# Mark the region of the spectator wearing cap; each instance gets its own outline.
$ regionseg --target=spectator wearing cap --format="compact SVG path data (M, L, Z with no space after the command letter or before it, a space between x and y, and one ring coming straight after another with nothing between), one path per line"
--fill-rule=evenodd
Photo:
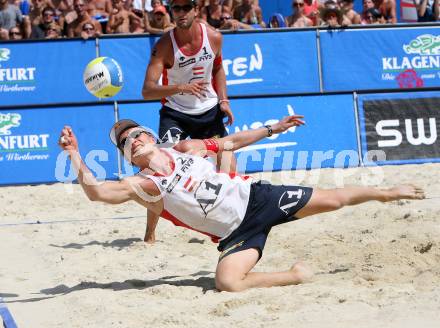
M31 38L34 39L41 39L45 38L45 32L51 23L55 23L58 24L55 20L55 10L51 7L45 7L43 10L41 15L42 17L40 21L41 23L37 25L32 26Z
M269 28L281 28L286 27L285 20L285 18L279 13L275 13L270 17L268 25Z
M237 20L242 23L250 25L257 28L260 27L265 27L265 24L263 20L261 8L251 0L242 0L242 3L234 9L233 14L233 18Z
M367 25L376 24L381 24L383 19L383 17L380 11L376 8L369 8L365 13L364 15L363 24Z
M238 21L239 20L233 19L233 18L231 14L227 12L223 12L220 18L221 22L221 24L219 30L234 30L244 29L248 30L250 29L254 29L252 26Z
M157 6L153 9L153 13L150 20L146 19L145 22L146 22L145 27L146 32L153 34L160 34L165 32L173 28L174 28L174 24L170 23L166 18L167 14L166 8L163 6Z
M418 22L429 22L439 20L439 0L414 0L415 5L417 10L418 20Z
M341 0L340 3L340 7L344 12L346 17L350 20L351 24L356 25L361 24L361 15L354 10L354 0Z
M286 26L289 27L293 27L297 28L304 27L313 26L313 23L311 19L307 17L304 13L304 8L305 4L304 0L293 0L292 3L292 15L288 16L286 19Z
M142 21L142 19L137 16L131 11L126 9L122 0L112 0L113 7L113 11L109 18L109 20L107 24L106 31L109 34L130 33L130 24L132 20Z
M373 0L375 4L375 8L377 8L381 13L382 18L383 17L382 21L383 23L396 24L397 22L396 7L396 1L394 0Z
M321 26L326 26L330 28L337 28L350 25L351 23L349 19L344 16L344 12L340 9L336 3L330 0L325 3L324 7L320 8Z
M61 38L61 29L59 25L55 22L51 22L45 31L45 39L56 39Z
M100 23L94 19L88 14L87 7L87 3L83 0L74 0L74 6L76 17L71 23L67 25L67 37L81 37L82 28L85 23L90 23L94 25L96 30L101 34L102 30Z

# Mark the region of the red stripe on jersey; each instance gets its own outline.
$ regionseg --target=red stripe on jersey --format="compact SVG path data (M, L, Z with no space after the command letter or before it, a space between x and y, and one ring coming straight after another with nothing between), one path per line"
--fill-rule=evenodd
M199 232L205 235L209 236L214 243L218 243L220 239L220 237L213 235L209 233L198 230L189 226L178 219L170 213L164 209L160 215L162 217L172 222L174 225L179 226L195 231Z
M236 172L228 173L220 171L217 171L217 173L223 173L229 175L230 178L233 179L236 177L238 177L242 179L244 181L245 181L251 178L251 176L249 175L243 175L239 174Z
M203 75L204 73L204 71L200 72L193 72L193 75Z
M222 57L221 55L217 57L216 57L214 61L214 68L218 67L218 66L222 65Z
M188 190L190 192L192 192L194 188L198 185L198 181L194 181Z
M162 85L168 85L169 82L168 79L167 69L163 69L162 76ZM167 101L165 97L161 99L161 104L164 105Z
M184 185L185 190L191 182L192 181L192 177L189 177L189 178Z
M193 67L192 70L204 70L204 67Z

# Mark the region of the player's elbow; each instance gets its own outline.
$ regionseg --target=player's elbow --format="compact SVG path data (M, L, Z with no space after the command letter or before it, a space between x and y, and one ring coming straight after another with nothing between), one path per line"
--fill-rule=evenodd
M102 201L100 194L97 190L90 190L92 191L88 191L86 194L89 200L94 202L97 201Z
M144 100L152 100L157 99L157 96L155 94L154 89L154 85L150 85L152 84L148 82L146 83L145 83L142 89L142 96Z

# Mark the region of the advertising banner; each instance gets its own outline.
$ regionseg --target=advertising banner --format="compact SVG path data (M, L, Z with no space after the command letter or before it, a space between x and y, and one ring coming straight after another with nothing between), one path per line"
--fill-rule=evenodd
M300 114L305 116L306 126L292 128L284 133L267 138L236 152L238 161L239 171L244 172L270 171L334 167L349 167L358 166L359 162L356 139L355 120L352 97L351 95L336 95L332 96L320 96L238 99L231 102L235 117L235 123L227 129L232 133L261 127L268 124L273 124L287 115Z
M266 138L255 144L244 148L236 152L239 172L272 171L332 167L357 167L359 163L352 95L335 95L328 96L289 97L271 98L238 99L230 101L235 117L235 123L227 129L229 133L233 133L261 127L268 124L273 124L284 117L295 113L305 115L306 126L297 128L292 128L282 134ZM155 103L139 104L120 104L120 118L130 118L156 131L158 131L160 103ZM122 166L124 174L132 174L137 171L125 162Z
M223 46L223 64L227 78L228 94L236 96L245 95L265 95L289 93L319 92L319 79L315 31L293 32L252 33L224 35Z
M100 39L100 56L104 56L114 58L120 65L123 73L124 83L122 90L111 100L123 101L121 100L143 100L141 92L145 76L145 72L150 58L151 50L158 37L152 36L133 37L116 37Z
M117 160L115 147L111 143L108 136L110 128L114 122L114 115L113 106L107 105L97 105L95 106L80 107L46 108L14 110L0 110L0 184L4 185L13 184L22 184L45 183L63 181L71 181L76 178L65 153L63 153L57 143L63 126L70 125L77 137L82 157L93 173L100 179L115 179L117 171Z
M424 28L375 29L331 31L321 31L321 43L323 74L324 91L334 91L392 89L403 89L423 87L440 87L440 28Z
M88 62L96 56L95 41L84 41L70 40L66 41L19 43L6 43L0 44L0 106L60 103L65 103L83 101L96 101L95 97L88 93L83 83L83 72Z
M419 92L421 93L401 94L403 93L393 94L367 95L359 96L359 106L361 133L362 153L373 152L374 156L363 156L368 159L365 164L396 164L430 162L440 161L440 141L438 136L440 132L440 92Z
M223 44L223 64L227 78L228 94L236 96L245 95L256 95L290 93L319 92L318 66L315 35L314 31L307 32L284 32L262 33L230 34L224 35ZM110 38L100 40L100 55L114 58L121 66L124 76L124 86L122 90L114 99L119 101L128 100L142 100L141 91L151 51L158 37L149 37L121 38Z

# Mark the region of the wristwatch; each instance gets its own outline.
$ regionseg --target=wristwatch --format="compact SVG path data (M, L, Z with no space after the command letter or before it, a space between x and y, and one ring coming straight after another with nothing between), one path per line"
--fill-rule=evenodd
M266 125L263 127L267 128L268 132L267 130L267 137L271 137L273 134L272 126L270 125Z

